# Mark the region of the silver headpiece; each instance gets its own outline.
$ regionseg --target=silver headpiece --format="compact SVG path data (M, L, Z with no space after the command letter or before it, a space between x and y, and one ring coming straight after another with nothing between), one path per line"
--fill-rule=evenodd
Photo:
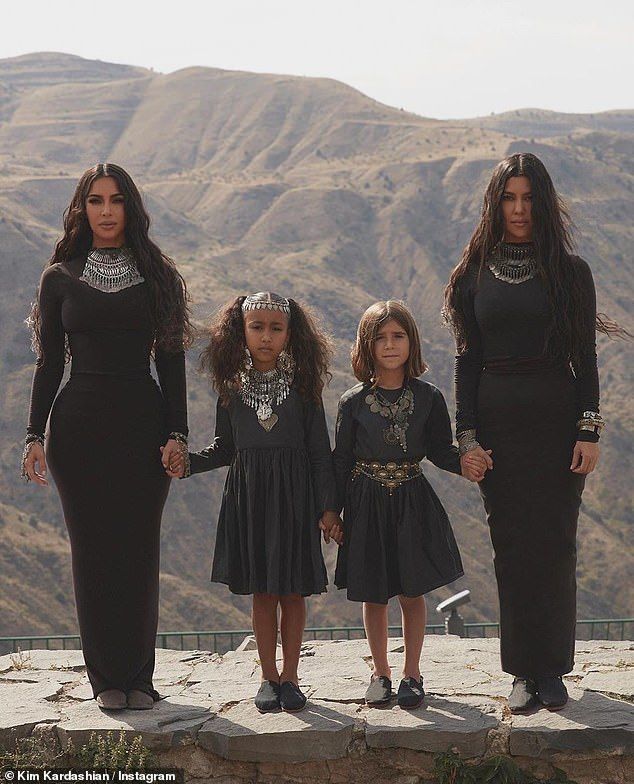
M269 310L277 310L290 316L290 304L288 299L274 293L268 292L260 292L247 296L243 302L242 307L243 313L252 310L258 310L262 309Z

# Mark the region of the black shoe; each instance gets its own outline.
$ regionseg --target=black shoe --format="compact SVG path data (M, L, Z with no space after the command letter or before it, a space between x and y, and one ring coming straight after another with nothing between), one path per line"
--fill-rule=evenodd
M280 684L280 705L283 711L290 712L296 712L301 710L305 707L307 699L298 686L290 681L285 681Z
M536 685L534 681L530 679L519 678L515 677L513 683L513 687L508 699L508 703L511 713L516 714L525 713L529 711L537 704L536 689Z
M372 676L370 683L365 694L365 701L368 706L379 706L389 703L392 697L392 683L390 679L385 676Z
M552 711L560 710L565 705L568 700L568 695L566 687L563 682L562 677L558 676L551 676L549 677L541 677L536 679L537 693L537 697L543 706Z
M425 695L422 676L419 681L413 678L409 677L401 680L397 694L397 699L398 705L402 708L412 709L422 705Z
M266 680L262 682L255 698L255 705L258 711L264 713L274 711L280 709L280 686L278 682Z

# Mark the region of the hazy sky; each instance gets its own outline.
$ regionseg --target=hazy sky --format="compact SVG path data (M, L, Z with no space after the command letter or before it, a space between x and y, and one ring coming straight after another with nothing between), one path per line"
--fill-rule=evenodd
M83 0L30 0L2 3L0 59L36 51L61 51L89 58L151 67L163 73L194 65L247 71L333 77L385 103L431 117L446 118L468 117L524 107L536 107L568 112L590 112L633 107L634 41L634 2L630 0L328 0L104 0L95 3Z

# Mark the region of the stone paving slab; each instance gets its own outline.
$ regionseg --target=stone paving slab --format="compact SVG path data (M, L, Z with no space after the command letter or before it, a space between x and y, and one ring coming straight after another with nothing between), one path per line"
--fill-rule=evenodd
M70 738L77 749L88 742L92 732L106 732L111 731L116 734L122 731L129 740L141 734L144 746L154 750L166 750L174 746L194 742L198 730L209 720L211 713L208 701L204 700L183 699L180 695L158 701L152 710L146 711L125 710L114 712L103 712L92 699L86 703L77 702L64 707L63 717L57 727L58 736L64 747Z
M60 711L57 705L51 701L61 692L62 686L57 682L49 680L41 683L0 683L0 747L9 748L16 739L28 736L37 724L57 722L60 718Z
M409 713L392 704L388 709L369 709L362 703L370 672L370 657L366 640L308 641L302 646L299 675L310 701L306 710L297 714L278 713L261 716L252 703L261 679L256 651L247 637L239 649L221 656L202 651L157 650L156 686L163 697L151 711L105 714L94 702L80 651L32 651L0 657L0 746L37 731L37 725L51 728L62 740L71 737L77 747L88 741L91 732L124 731L130 738L140 734L144 743L162 755L194 748L215 763L224 756L228 780L233 781L232 767L256 762L265 782L265 766L312 765L311 771L357 759L355 749L421 761L453 744L464 757L506 752L542 765L558 764L561 759L613 760L631 759L634 703L634 646L631 642L594 641L578 643L575 670L566 678L572 699L559 714L540 709L528 716L511 716L505 702L513 679L500 671L498 639L463 639L433 635L426 639L421 662L428 696L425 706ZM403 658L403 639L391 639L388 645L394 685L398 685ZM624 772L609 775L621 784L628 779Z
M402 710L396 705L390 708L366 708L361 714L365 721L365 736L368 747L398 747L430 752L441 752L453 747L465 758L484 755L489 731L497 727L502 717L502 707L493 701L464 698L453 698L427 697L423 706L413 710Z
M246 761L301 762L309 760L334 759L344 756L352 737L356 711L344 705L333 707L331 703L311 701L303 711L294 714L282 712L259 714L252 704L242 702L217 715L204 725L198 733L198 742L201 747L227 759Z
M569 701L562 711L554 712L541 709L526 716L513 716L510 734L510 754L531 757L542 757L561 752L609 751L613 753L634 754L634 705L596 693L569 687Z

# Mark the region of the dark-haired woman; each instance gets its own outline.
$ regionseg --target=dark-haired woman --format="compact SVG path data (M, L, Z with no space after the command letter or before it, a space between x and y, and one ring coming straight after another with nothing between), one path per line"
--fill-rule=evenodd
M75 596L86 669L98 704L105 709L149 709L159 697L152 684L158 612L159 543L161 516L170 483L167 471L186 449L187 425L184 349L191 336L185 283L172 262L148 237L149 219L136 186L128 174L115 164L99 164L83 173L64 219L64 234L43 274L30 318L38 360L34 374L22 475L44 486L47 461L60 495L71 546ZM72 358L70 379L56 398L67 358ZM160 388L150 375L150 356L153 352Z
M512 712L526 712L538 703L554 710L564 705L568 697L562 678L573 666L576 613L576 534L578 514L586 475L595 469L599 454L598 437L604 422L599 414L599 390L594 329L607 333L619 331L617 325L597 317L593 279L588 263L573 254L569 217L542 162L532 154L516 154L502 161L496 168L485 194L481 219L446 287L444 313L454 329L458 351L455 369L457 411L456 426L462 461L479 459L486 470L480 486L492 538L500 604L501 657L503 670L515 676L509 703Z

